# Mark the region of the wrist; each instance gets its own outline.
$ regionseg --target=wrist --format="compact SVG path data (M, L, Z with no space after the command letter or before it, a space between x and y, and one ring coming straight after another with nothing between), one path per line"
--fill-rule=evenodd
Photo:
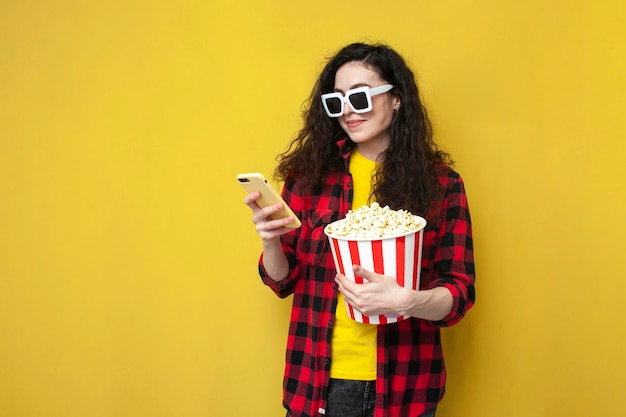
M418 291L409 289L405 289L404 294L403 300L401 304L400 313L405 316L418 317L419 313L419 306L423 303L422 299L423 295L421 291Z
M271 249L279 247L282 249L282 245L281 240L279 235L278 237L274 237L269 239L262 239L262 243L263 247L264 250Z
M407 295L406 301L406 315L417 318L434 321L442 320L451 312L453 300L452 295L448 289L444 287L437 287L432 289L415 291L407 290L411 293Z

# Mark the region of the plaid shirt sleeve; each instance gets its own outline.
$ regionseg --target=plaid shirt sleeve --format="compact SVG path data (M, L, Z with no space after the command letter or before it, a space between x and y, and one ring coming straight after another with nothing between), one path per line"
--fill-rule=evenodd
M281 237L282 246L289 264L289 274L283 281L274 281L267 273L263 264L263 254L261 254L259 262L259 273L264 283L277 295L281 298L285 298L293 293L295 283L300 273L298 264L296 258L295 249L297 246L299 230L295 229ZM289 177L286 181L281 194L287 205L293 210L295 215L302 219L303 201L298 192L299 188L293 177Z
M436 326L450 326L459 322L475 302L475 293L474 284L475 278L472 229L467 199L462 178L456 173L449 170L447 175L441 177L441 181L446 190L439 215L440 224L437 233L438 244L434 248L434 259L433 278L426 288L442 286L450 291L453 297L453 305L450 314L442 320L430 322Z

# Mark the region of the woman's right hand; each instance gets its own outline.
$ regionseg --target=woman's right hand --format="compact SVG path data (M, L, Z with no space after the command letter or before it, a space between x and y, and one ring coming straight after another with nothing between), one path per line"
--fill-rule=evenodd
M293 228L284 227L294 221L293 217L289 217L275 220L270 219L271 216L283 209L283 204L281 203L276 204L262 208L256 202L260 197L260 192L254 192L247 195L244 199L244 203L252 210L253 214L252 221L255 225L256 230L260 237L267 242L279 238L280 236L293 230Z
M249 194L244 198L244 202L253 211L252 221L255 225L257 232L263 241L263 264L268 275L275 281L280 281L286 278L289 272L289 264L282 248L280 236L293 230L284 226L294 221L292 217L274 220L269 219L269 217L283 208L281 203L263 208L260 208L256 202L260 197L260 192L254 192Z

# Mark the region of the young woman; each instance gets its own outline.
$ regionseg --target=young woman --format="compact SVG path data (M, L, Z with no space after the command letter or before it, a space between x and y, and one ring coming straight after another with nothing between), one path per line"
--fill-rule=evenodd
M252 219L264 245L258 269L264 282L281 298L294 294L288 339L284 383L284 405L291 417L319 416L348 417L354 416L399 417L434 416L436 406L443 396L446 376L439 327L456 324L473 305L475 299L473 250L470 218L463 182L460 176L450 168L451 159L433 143L431 127L412 72L398 53L386 45L354 43L345 47L329 60L315 84L303 116L304 126L285 153L279 156L276 177L284 182L283 197L302 222L302 227L296 230L283 227L293 219L267 220L282 207L278 205L260 209L256 203L259 193L252 193L244 198L253 213ZM323 229L329 223L344 217L349 210L375 201L394 209L404 209L427 219L428 225L424 236L420 291L401 288L394 279L353 265L355 273L367 280L365 284L355 284L336 271ZM344 300L365 315L395 314L412 316L398 323L379 325L358 323L347 316Z

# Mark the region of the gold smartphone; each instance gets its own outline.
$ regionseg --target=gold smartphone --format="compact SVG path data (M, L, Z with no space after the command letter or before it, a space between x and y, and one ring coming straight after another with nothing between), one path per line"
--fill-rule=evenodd
M237 175L237 180L244 188L248 193L257 192L261 194L260 198L256 201L261 208L279 203L282 203L283 209L269 217L274 220L289 217L293 217L294 221L284 226L290 228L297 228L301 226L301 222L291 209L285 202L280 195L268 182L261 173L246 173Z

